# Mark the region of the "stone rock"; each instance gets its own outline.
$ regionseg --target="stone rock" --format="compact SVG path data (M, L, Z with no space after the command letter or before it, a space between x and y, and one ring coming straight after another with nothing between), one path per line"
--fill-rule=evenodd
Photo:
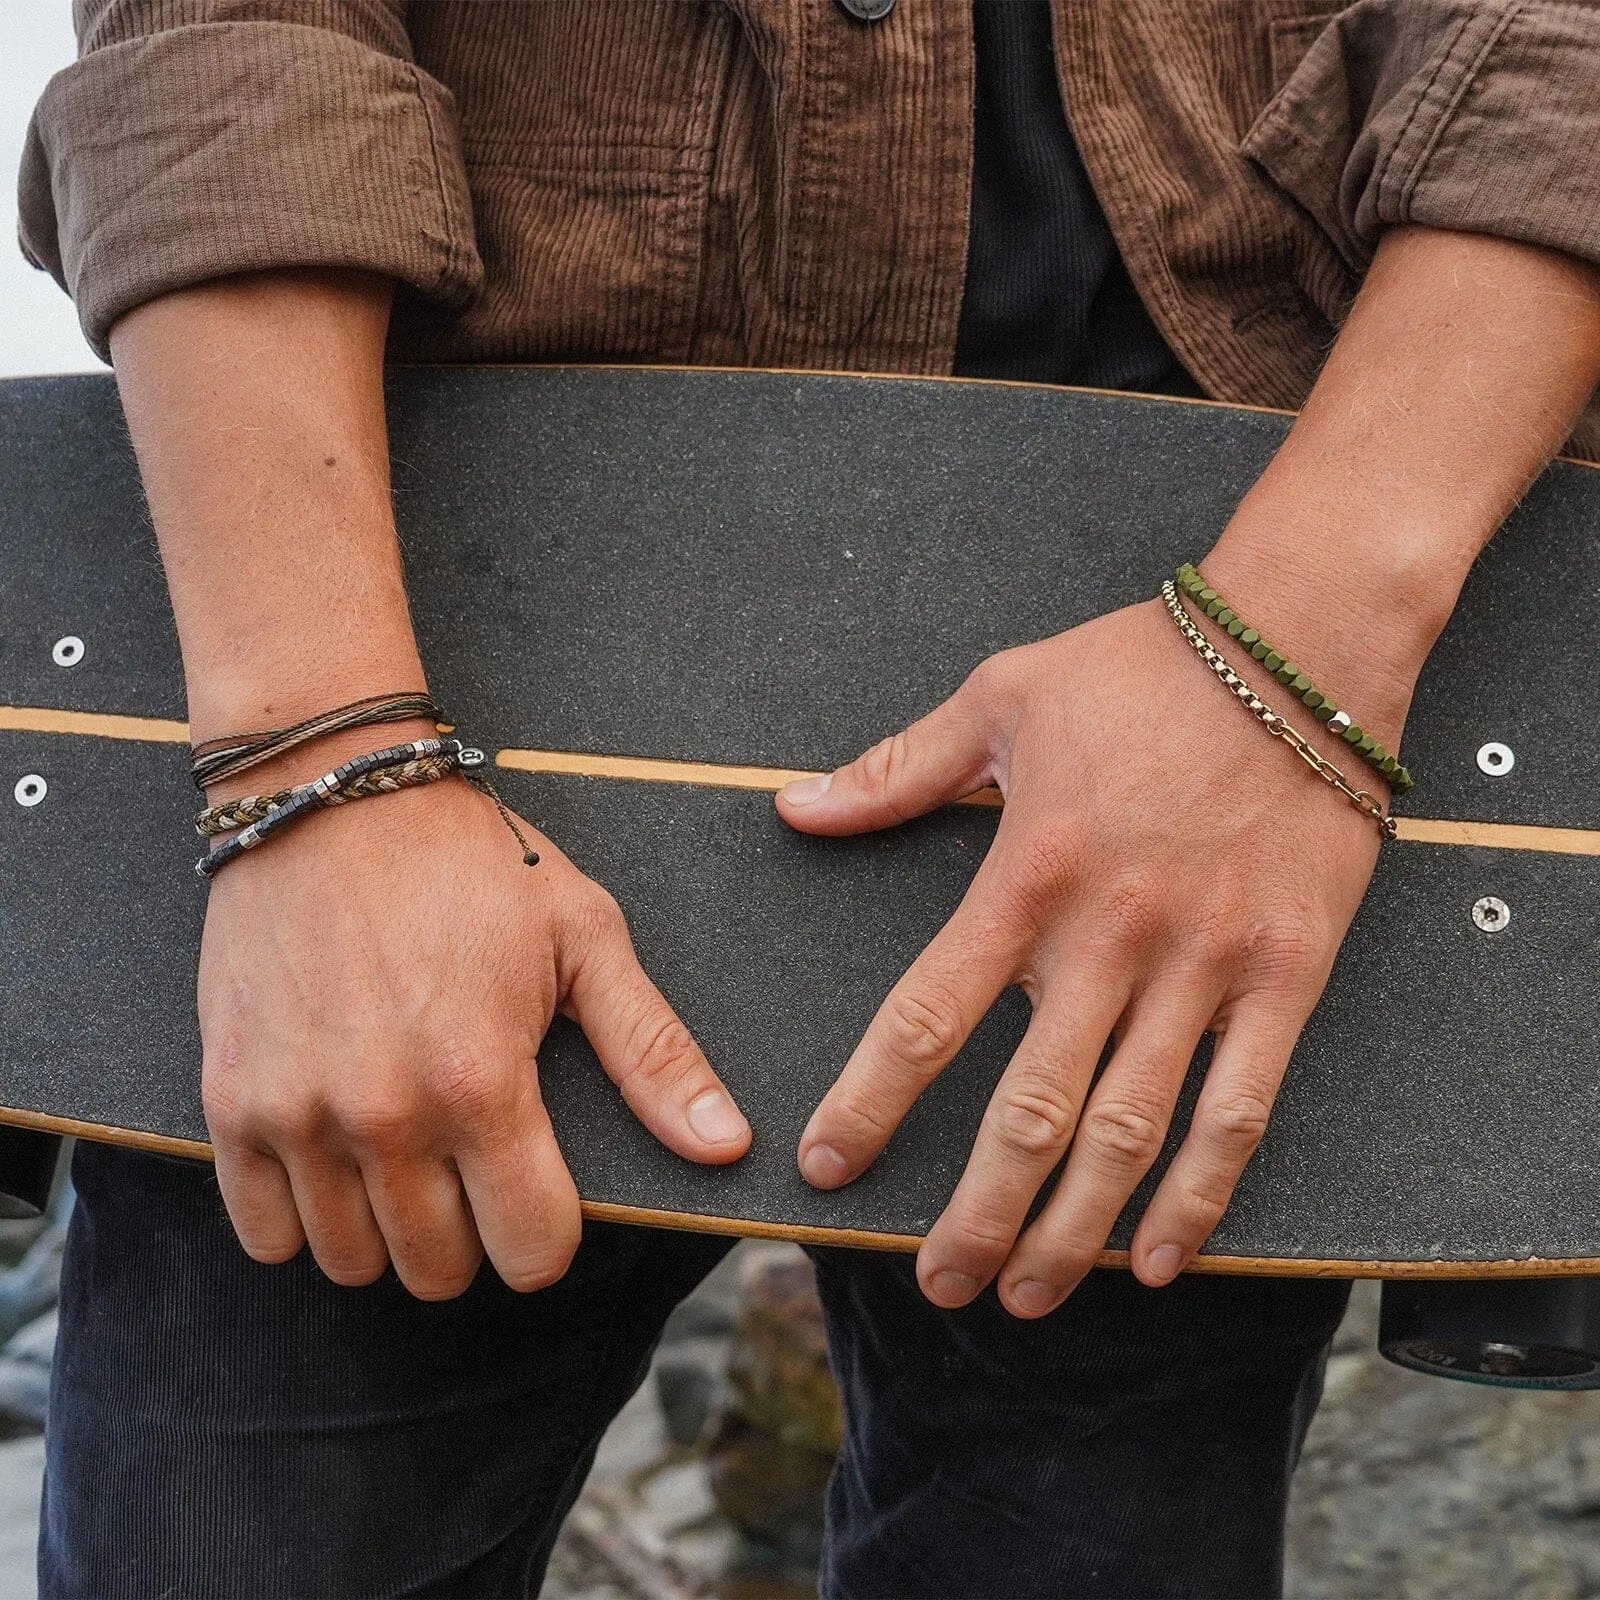
M1360 1284L1330 1361L1324 1401L1311 1430L1294 1489L1289 1524L1288 1595L1297 1600L1585 1600L1600 1595L1600 1392L1544 1392L1504 1390L1414 1374L1387 1362L1376 1352L1377 1285Z
M827 1359L825 1335L810 1262L798 1249L782 1247L749 1256L728 1363L726 1397L704 1445L715 1502L760 1553L764 1552L775 1567L790 1573L813 1570L821 1547L824 1494L842 1436L842 1409Z

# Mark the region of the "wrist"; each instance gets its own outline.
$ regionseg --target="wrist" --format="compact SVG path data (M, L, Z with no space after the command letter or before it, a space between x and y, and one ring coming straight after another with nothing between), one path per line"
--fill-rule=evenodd
M1420 539L1407 549L1370 541L1356 547L1318 538L1299 522L1278 522L1270 529L1240 514L1200 565L1207 579L1276 648L1291 656L1324 694L1394 748L1420 671L1451 613L1466 567L1437 559ZM1283 536L1287 527L1297 528L1292 543Z

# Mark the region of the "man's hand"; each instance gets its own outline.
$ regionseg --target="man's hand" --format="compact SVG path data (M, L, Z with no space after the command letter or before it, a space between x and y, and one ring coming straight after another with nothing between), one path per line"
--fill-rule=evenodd
M222 871L211 888L199 976L205 1101L224 1196L245 1248L263 1262L286 1259L308 1238L319 1263L338 1282L367 1283L391 1261L410 1290L430 1299L462 1291L485 1252L510 1285L531 1289L561 1275L579 1238L578 1202L538 1095L534 1054L555 1009L575 1016L634 1111L668 1147L698 1162L729 1162L747 1149L750 1131L683 1027L639 968L617 907L543 839L532 871L486 798L454 779L331 810ZM181 639L194 738L287 724L370 695L424 686L409 616L390 501L381 373L391 285L353 272L291 271L233 278L173 293L127 314L111 334L119 382L160 544ZM250 771L245 788L262 793L307 779L360 752L435 732L422 723L352 730Z
M489 800L456 779L330 811L219 874L212 888L201 955L199 1003L204 1048L203 1093L222 1192L244 1248L260 1262L285 1261L308 1240L319 1266L337 1283L369 1283L391 1262L408 1289L426 1300L456 1295L470 1283L484 1254L513 1289L536 1289L562 1276L580 1237L579 1201L539 1095L534 1054L557 1009L578 1021L633 1112L667 1147L696 1162L726 1163L745 1153L750 1131L689 1034L636 961L618 905L541 837L539 866L530 870Z
M792 784L778 800L784 819L809 833L842 834L891 825L994 781L1007 800L994 845L954 917L891 992L801 1139L801 1171L821 1188L850 1182L878 1155L918 1093L949 1062L1004 985L1019 982L1034 1003L1032 1022L988 1109L963 1179L919 1254L919 1280L936 1304L964 1305L998 1274L1001 1301L1020 1317L1047 1313L1091 1268L1116 1217L1160 1149L1184 1073L1204 1032L1218 1039L1190 1130L1133 1236L1132 1268L1146 1284L1167 1283L1205 1241L1261 1135L1293 1045L1316 1000L1374 866L1376 828L1261 729L1206 671L1154 601L987 660L943 707L833 775ZM1477 552L1564 438L1600 376L1600 273L1553 253L1501 240L1408 228L1387 235L1304 413L1202 566L1220 593L1394 752L1413 684ZM1228 640L1215 638L1265 700L1382 800L1384 785ZM1029 1207L1065 1152L1065 1171L1037 1219L1018 1236ZM1102 1078L1093 1075L1108 1038L1115 1046Z
M919 1254L919 1278L937 1304L962 1305L999 1273L1003 1303L1023 1317L1050 1311L1093 1265L1117 1216L1161 1149L1183 1079L1203 1032L1220 1040L1187 1137L1142 1220L1133 1243L1134 1270L1150 1284L1170 1280L1210 1234L1261 1135L1295 1040L1317 998L1376 861L1378 830L1254 722L1196 658L1158 602L1148 602L988 660L936 711L824 780L801 780L779 799L784 818L809 833L842 834L889 826L994 782L1007 801L994 843L956 913L890 992L843 1072L812 1118L799 1149L803 1175L825 1189L854 1180L879 1153L918 1094L949 1062L1005 986L1019 983L1034 1006L1031 1024L991 1100L960 1184ZM1029 1206L1071 1145L1063 1176L1040 1215L1019 1236ZM1108 1038L1116 1045L1098 1081L1094 1071Z

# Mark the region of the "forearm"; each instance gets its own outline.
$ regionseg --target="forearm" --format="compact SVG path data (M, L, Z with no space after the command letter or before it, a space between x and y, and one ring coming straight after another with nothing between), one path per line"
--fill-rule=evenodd
M1387 235L1328 362L1283 448L1242 503L1203 569L1254 626L1289 651L1366 725L1396 737L1416 676L1451 611L1471 563L1533 478L1559 448L1600 377L1600 271L1555 253L1492 238L1409 227Z
M381 368L390 294L387 281L349 273L285 272L222 280L155 300L120 320L111 334L118 381L167 573L182 648L194 738L285 722L367 694L420 687L423 679L403 587L390 499Z

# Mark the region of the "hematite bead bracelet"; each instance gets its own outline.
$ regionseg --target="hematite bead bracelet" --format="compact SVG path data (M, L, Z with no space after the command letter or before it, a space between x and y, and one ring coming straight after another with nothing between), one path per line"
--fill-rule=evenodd
M1175 585L1244 648L1309 709L1314 717L1342 739L1364 762L1387 781L1394 795L1404 795L1414 785L1413 775L1372 736L1352 721L1348 713L1337 708L1292 661L1274 648L1211 587L1194 564L1185 562L1175 570Z

